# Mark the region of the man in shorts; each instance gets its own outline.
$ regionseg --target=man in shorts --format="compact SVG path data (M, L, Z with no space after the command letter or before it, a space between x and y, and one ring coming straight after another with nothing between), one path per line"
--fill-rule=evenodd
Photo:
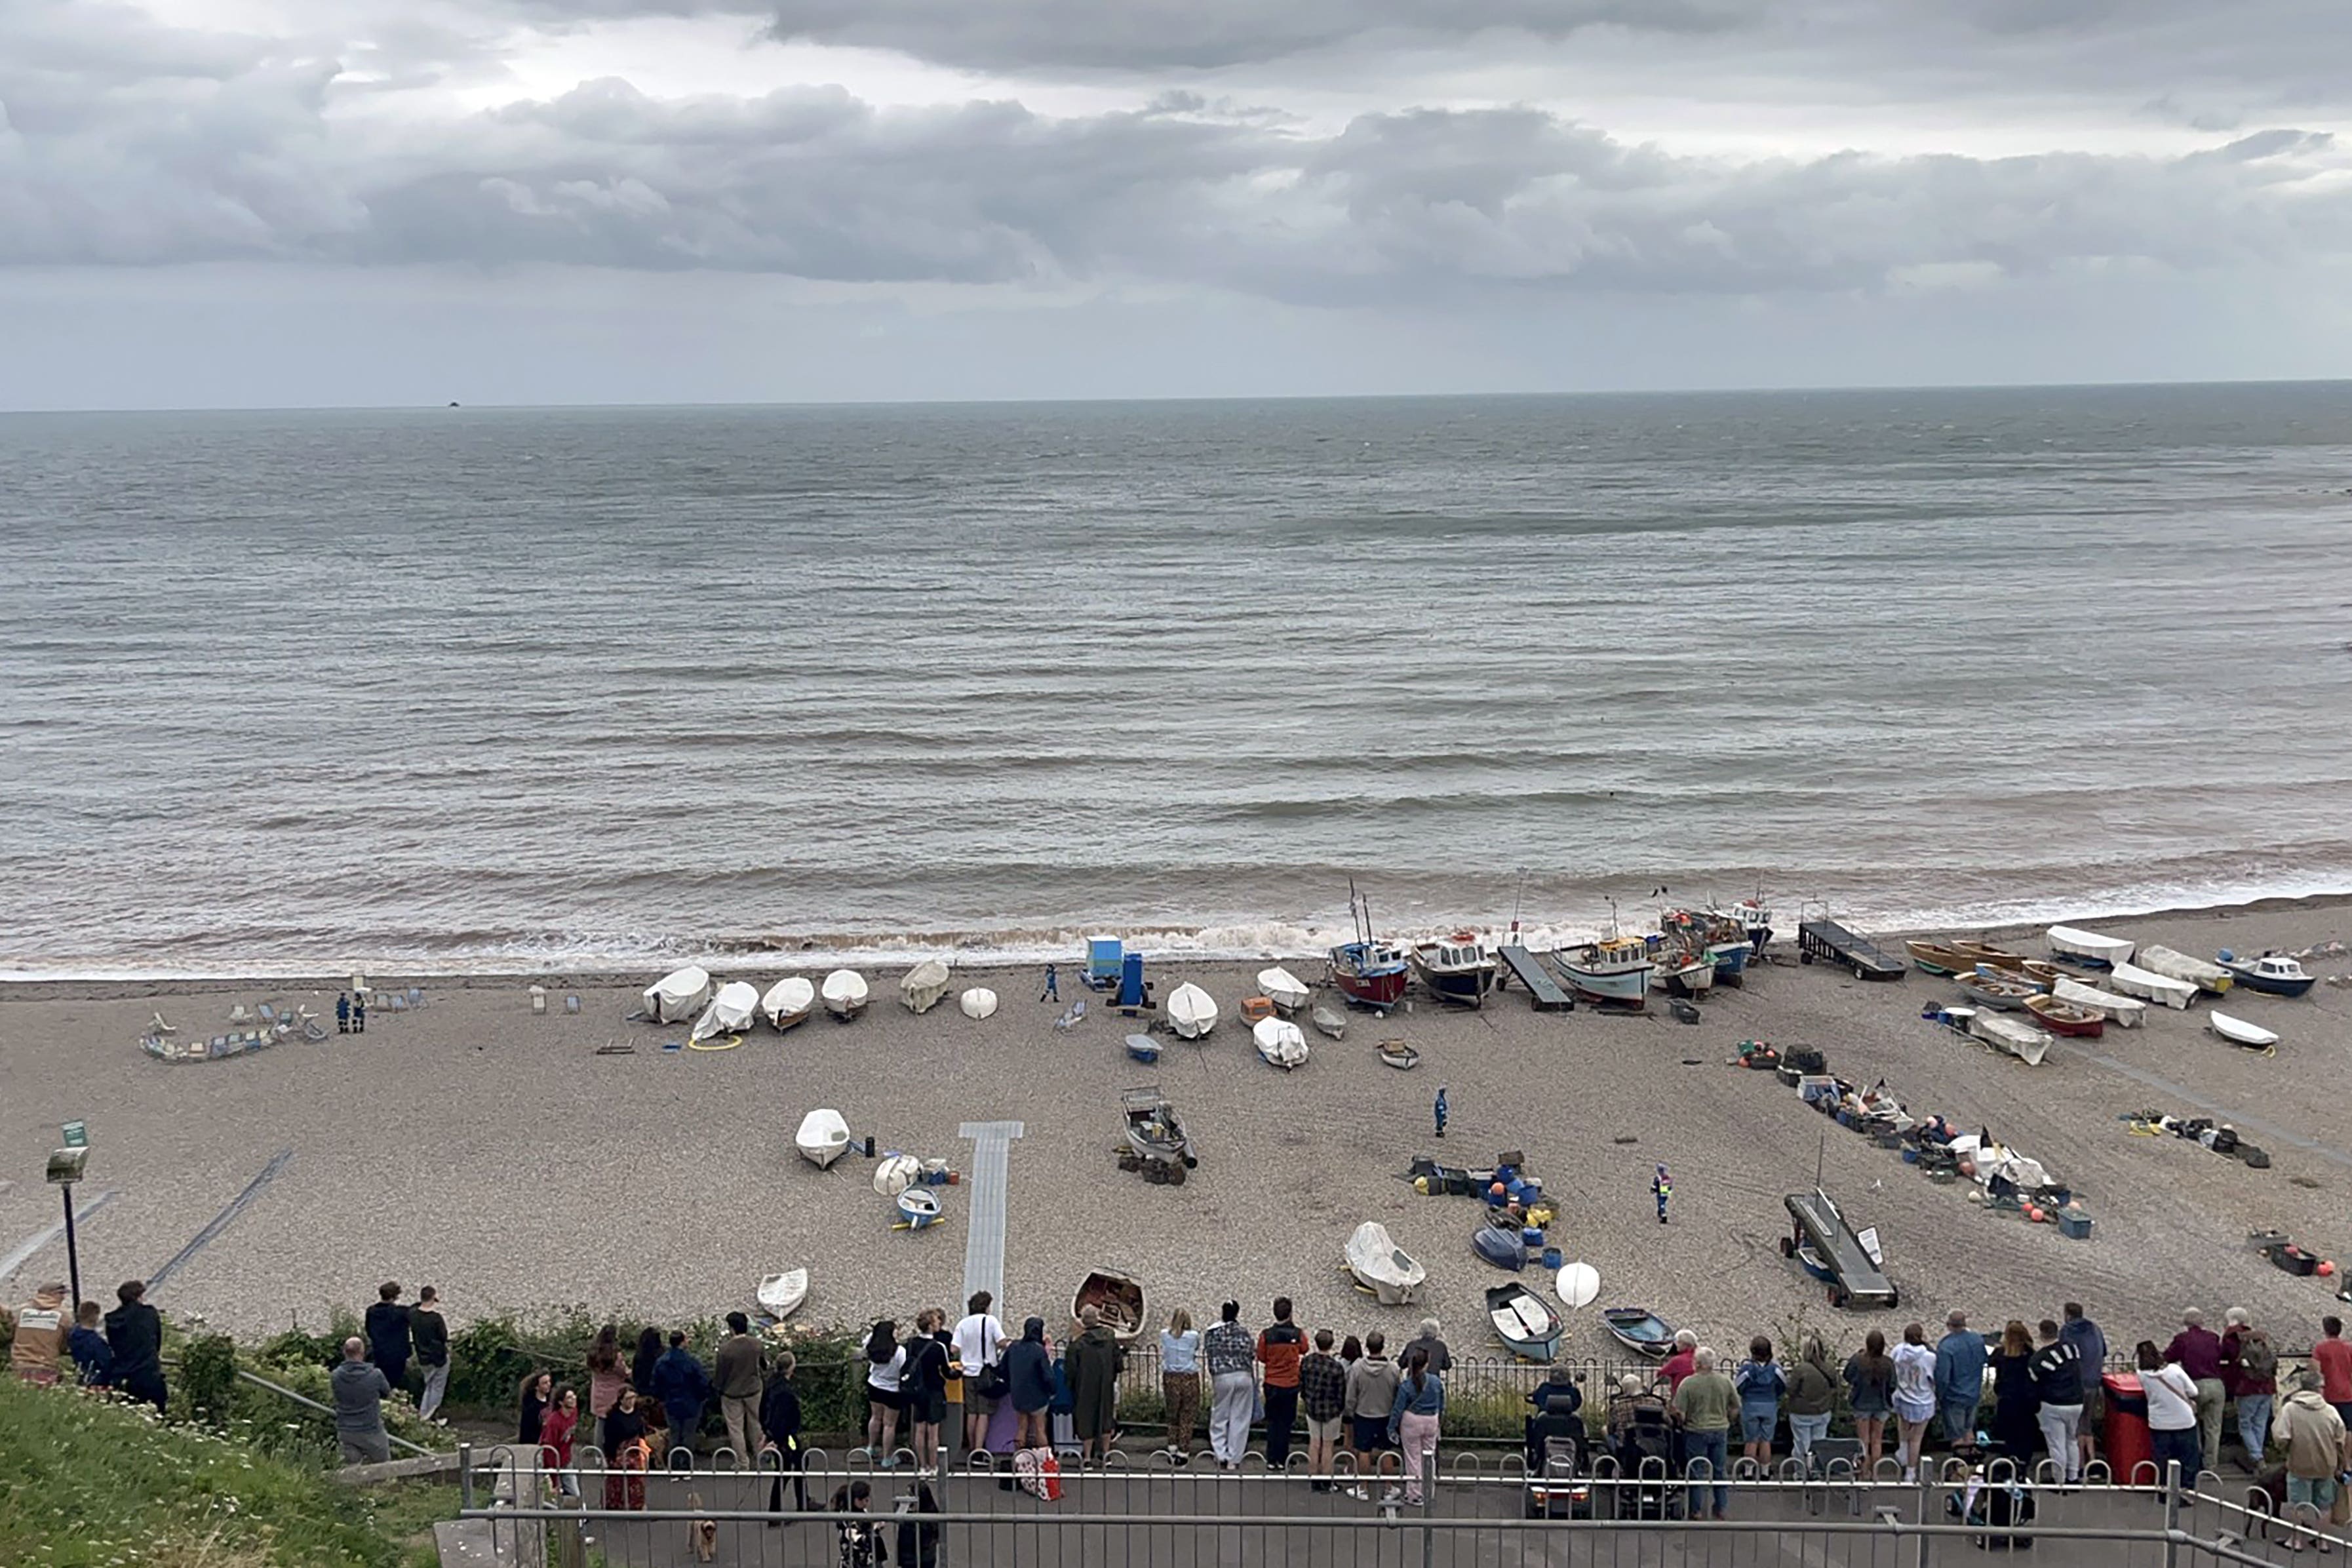
M1318 1329L1313 1336L1313 1349L1299 1363L1299 1405L1307 1429L1307 1454L1311 1490L1324 1493L1333 1489L1337 1454L1342 1444L1345 1426L1347 1368L1332 1352L1334 1335L1329 1329Z
M951 1333L961 1382L967 1452L983 1452L987 1447L987 1428L995 1403L981 1392L990 1368L999 1358L1005 1340L1002 1321L992 1313L992 1293L982 1289L968 1300L966 1316L958 1321Z

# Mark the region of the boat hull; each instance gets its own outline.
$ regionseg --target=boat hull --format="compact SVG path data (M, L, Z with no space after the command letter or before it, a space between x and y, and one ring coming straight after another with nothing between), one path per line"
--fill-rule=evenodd
M1553 966L1578 998L1602 1005L1641 1009L1645 1008L1652 965L1644 959L1630 963L1622 961L1601 965L1579 963L1573 949L1552 953Z
M2305 975L2298 979L2286 979L2256 973L2249 966L2237 963L2221 964L2233 976L2235 987L2257 993L2294 998L2305 995L2316 983L2317 976Z
M1087 1274L1075 1292L1070 1314L1074 1321L1082 1316L1085 1307L1096 1306L1104 1323L1122 1343L1131 1343L1140 1337L1145 1324L1146 1297L1141 1284L1133 1278L1111 1269L1099 1269Z
M1486 1293L1488 1321L1498 1339L1518 1357L1545 1363L1556 1359L1564 1329L1559 1313L1534 1292L1520 1285L1492 1287Z
M1494 987L1496 971L1491 967L1474 969L1441 969L1416 961L1413 967L1423 985L1442 1002L1480 1008Z
M1346 968L1336 961L1331 964L1329 974L1331 984L1349 1004L1386 1012L1402 1001L1411 979L1410 970L1401 965L1394 969L1363 973Z

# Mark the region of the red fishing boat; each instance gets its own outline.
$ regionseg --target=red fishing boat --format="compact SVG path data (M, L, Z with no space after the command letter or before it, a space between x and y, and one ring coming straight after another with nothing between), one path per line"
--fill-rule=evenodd
M1403 948L1377 941L1372 933L1368 898L1359 894L1350 882L1350 906L1357 940L1335 946L1328 953L1329 982L1351 1003L1385 1013L1402 1001L1412 975L1408 957Z

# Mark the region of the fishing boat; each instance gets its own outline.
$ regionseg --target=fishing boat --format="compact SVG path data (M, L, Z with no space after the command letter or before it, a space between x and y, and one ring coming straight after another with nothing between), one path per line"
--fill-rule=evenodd
M2024 984L1994 978L1980 972L1951 976L1955 986L1970 1001L1979 1006L2010 1010L2021 1009L2029 998L2037 994L2033 988Z
M1103 1322L1122 1343L1131 1343L1141 1336L1145 1323L1146 1297L1142 1285L1129 1275L1107 1268L1099 1268L1086 1275L1074 1293L1071 1310L1073 1320L1079 1318L1087 1305L1097 1308Z
M1473 1250L1484 1260L1497 1267L1514 1271L1523 1270L1528 1259L1528 1250L1518 1229L1483 1224L1472 1236Z
M2117 962L2108 973L2108 984L2116 991L2178 1010L2187 1010L2197 994L2198 987L2192 983L2162 975L2127 962Z
M1773 912L1759 896L1727 904L1718 902L1711 903L1705 910L1707 914L1734 921L1745 931L1754 952L1760 954L1774 936Z
M1969 1034L2030 1066L2039 1066L2044 1059L2053 1038L2049 1032L2038 1026L1979 1008L1966 1021Z
M1280 1018L1267 1018L1254 1025L1252 1034L1257 1054L1269 1065L1287 1072L1306 1064L1309 1055L1309 1048L1303 1033L1295 1024Z
M2144 1023L2147 1003L2137 999L2120 995L2084 983L2072 980L2061 980L2053 985L2052 993L2054 999L2098 1011L2110 1022L2123 1027L2138 1027Z
M646 1014L655 1024L677 1022L695 1017L709 1003L712 994L712 981L706 970L696 966L687 966L664 976L642 994Z
M1410 1305L1420 1301L1426 1279L1426 1269L1395 1245L1385 1226L1378 1221L1366 1221L1356 1228L1345 1247L1346 1266L1360 1289L1371 1295L1383 1306Z
M797 976L788 976L774 983L761 999L761 1011L776 1031L784 1032L808 1020L814 1005L816 990L809 980Z
M761 1005L759 993L750 983L736 981L720 987L695 1024L688 1036L688 1045L725 1036L740 1034L750 1026Z
M1283 967L1275 967L1258 972L1257 982L1260 992L1267 997L1277 1013L1286 1017L1292 1016L1307 1002L1311 994L1308 985Z
M1446 940L1414 944L1410 951L1410 963L1426 988L1441 1000L1478 1008L1494 987L1499 969L1496 958L1484 950L1475 933L1458 931Z
M1402 1000L1411 979L1411 964L1402 949L1373 938L1368 897L1359 894L1350 883L1350 905L1356 931L1356 940L1331 948L1328 958L1329 981L1349 1003L1385 1013Z
M795 1134L794 1143L802 1155L821 1168L828 1168L846 1152L850 1143L850 1132L845 1121L836 1110L818 1109L806 1113Z
M1549 955L1555 967L1578 996L1590 1002L1639 1011L1645 1007L1653 962L1643 942L1617 933L1582 946L1556 950Z
M2213 1010L2208 1016L2208 1028L2216 1036L2233 1045L2266 1051L2275 1047L2280 1037L2276 1032L2227 1014Z
M897 1194L895 1203L900 1217L895 1227L919 1231L937 1224L943 1217L937 1193L930 1187L919 1185L907 1187Z
M1172 1107L1154 1083L1121 1091L1120 1099L1126 1143L1138 1166L1160 1165L1169 1184L1182 1184L1184 1173L1199 1164L1187 1132Z
M1559 1313L1534 1292L1518 1283L1489 1287L1485 1293L1487 1318L1497 1337L1520 1359L1547 1363L1556 1358L1562 1335L1562 1322Z
M2221 965L2231 973L2238 985L2252 991L2291 997L2304 996L2315 984L2316 977L2306 972L2294 957L2270 951L2251 962L2238 959L2228 950L2222 950L2218 956Z
M921 1014L937 1005L944 996L949 987L950 973L948 964L938 957L924 959L902 978L900 988L902 1003L910 1013Z
M760 1310L772 1319L780 1321L787 1318L803 1303L809 1292L810 1272L806 1268L798 1268L765 1277L759 1281L755 1290L755 1302Z
M1685 950L1706 958L1714 966L1716 983L1738 987L1744 984L1744 973L1753 952L1746 931L1738 921L1706 912L1674 910L1662 917L1661 930L1670 942L1679 943Z
M2083 1037L2098 1037L2103 1035L2106 1020L2105 1012L2037 993L2025 1000L2024 1006L2044 1027L2055 1035Z
M959 1000L960 1009L967 1018L976 1021L984 1020L996 1013L999 1006L999 999L996 992L987 987L972 987L962 992Z
M1949 945L1954 951L1969 959L1971 966L1989 965L1998 969L2015 971L2021 969L2025 962L2024 955L1994 945L1957 939Z
M1609 1333L1630 1351L1651 1360L1663 1360L1672 1352L1675 1338L1675 1327L1650 1310L1635 1307L1614 1307L1602 1310L1602 1321Z
M1346 1032L1348 1021L1344 1014L1332 1008L1318 1005L1312 1010L1311 1020L1318 1032L1334 1040L1343 1039Z
M1907 954L1918 969L1930 974L1951 975L1974 973L1977 962L1947 944L1923 940L1911 940L1905 942Z
M2218 965L2164 946L2145 944L2140 947L2137 961L2139 967L2168 978L2191 984L2200 990L2215 994L2227 994L2234 981L2233 973Z
M1665 947L1652 960L1651 983L1654 988L1675 996L1700 996L1711 991L1716 976L1715 964L1704 956L1674 947Z
M1218 1007L1213 997L1197 984L1188 982L1179 985L1169 996L1165 1010L1171 1026L1179 1038L1198 1039L1213 1030L1218 1019Z
M837 1020L845 1023L853 1020L865 1011L870 999L870 990L865 978L854 970L844 968L832 971L823 982L820 992L825 1009Z
M2045 933L2045 942L2053 957L2104 971L2131 961L2137 947L2134 941L2105 936L2077 928L2053 924Z
M1411 1070L1418 1066L1421 1058L1418 1050L1402 1039L1384 1039L1378 1044L1377 1051L1383 1064L1401 1070Z

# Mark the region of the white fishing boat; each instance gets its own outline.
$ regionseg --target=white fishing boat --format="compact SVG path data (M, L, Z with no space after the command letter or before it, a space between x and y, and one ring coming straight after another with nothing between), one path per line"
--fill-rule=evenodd
M757 1014L760 1002L759 991L748 982L736 981L720 987L691 1029L688 1045L730 1035L738 1035L749 1028Z
M1258 1053L1268 1064L1288 1071L1304 1065L1309 1058L1309 1048L1303 1033L1296 1024L1278 1018L1267 1018L1253 1026L1253 1037Z
M983 987L975 987L965 990L960 998L960 1007L966 1017L976 1021L985 1019L995 1015L999 1005L999 998L993 990Z
M1705 911L1708 916L1738 922L1746 933L1755 952L1761 953L1774 935L1772 910L1762 900L1759 891L1759 896L1732 903L1710 902Z
M854 970L845 968L833 971L825 978L820 990L826 1010L838 1020L846 1022L854 1019L865 1011L870 1000L870 989L863 976Z
M2277 1033L2252 1023L2216 1010L2208 1015L2208 1026L2210 1032L2232 1045L2252 1049L2268 1050L2275 1047L2281 1037Z
M2053 1041L2051 1033L2038 1026L1981 1008L1972 1011L1966 1025L1970 1035L2032 1066L2041 1065Z
M1701 954L1693 954L1679 949L1664 949L1654 960L1651 971L1651 984L1654 990L1675 995L1703 995L1711 991L1715 978L1715 965L1712 960Z
M697 1016L711 999L712 983L708 972L698 966L687 966L664 976L643 993L644 1010L654 1023L677 1022Z
M2198 988L2193 983L2173 978L2149 971L2126 962L2115 964L2108 977L2110 986L2116 991L2179 1010L2186 1010L2196 996Z
M2134 941L2105 936L2077 928L2057 925L2047 929L2045 939L2051 956L2105 970L2132 961L2136 947Z
M2140 967L2172 979L2189 983L2200 990L2218 995L2228 993L2235 981L2231 973L2219 964L2159 945L2144 945L2139 948L2137 961Z
M806 1114L795 1133L795 1145L803 1156L822 1168L828 1168L848 1150L851 1134L846 1122L838 1111L831 1109L817 1109Z
M1218 1005L1210 994L1195 984L1187 982L1179 985L1170 995L1165 1005L1166 1016L1174 1033L1181 1038L1194 1039L1203 1037L1213 1030L1218 1019Z
M1343 1039L1349 1021L1345 1014L1330 1007L1318 1005L1312 1010L1311 1020L1318 1032L1335 1040Z
M934 957L926 959L918 964L902 978L900 988L902 1004L912 1013L921 1014L938 1004L949 990L950 970L946 963Z
M773 1028L780 1032L790 1029L807 1020L815 1004L815 988L809 980L797 976L787 976L772 986L761 1000L761 1009Z
M1346 1266L1361 1289L1373 1295L1380 1304L1389 1306L1409 1305L1420 1301L1426 1279L1426 1269L1394 1244L1385 1226L1377 1221L1367 1221L1358 1226L1345 1246Z
M2123 1027L2139 1027L2144 1022L2147 1003L2137 999L2124 996L2076 981L2062 979L2053 983L2053 994L2057 999L2098 1011L2110 1022Z
M801 1268L787 1270L761 1279L756 1288L755 1302L761 1312L779 1321L787 1318L803 1303L809 1292L810 1276L808 1268Z
M1258 972L1257 982L1260 993L1266 996L1278 1013L1285 1016L1292 1016L1307 1003L1311 994L1307 984L1284 968L1273 967Z

